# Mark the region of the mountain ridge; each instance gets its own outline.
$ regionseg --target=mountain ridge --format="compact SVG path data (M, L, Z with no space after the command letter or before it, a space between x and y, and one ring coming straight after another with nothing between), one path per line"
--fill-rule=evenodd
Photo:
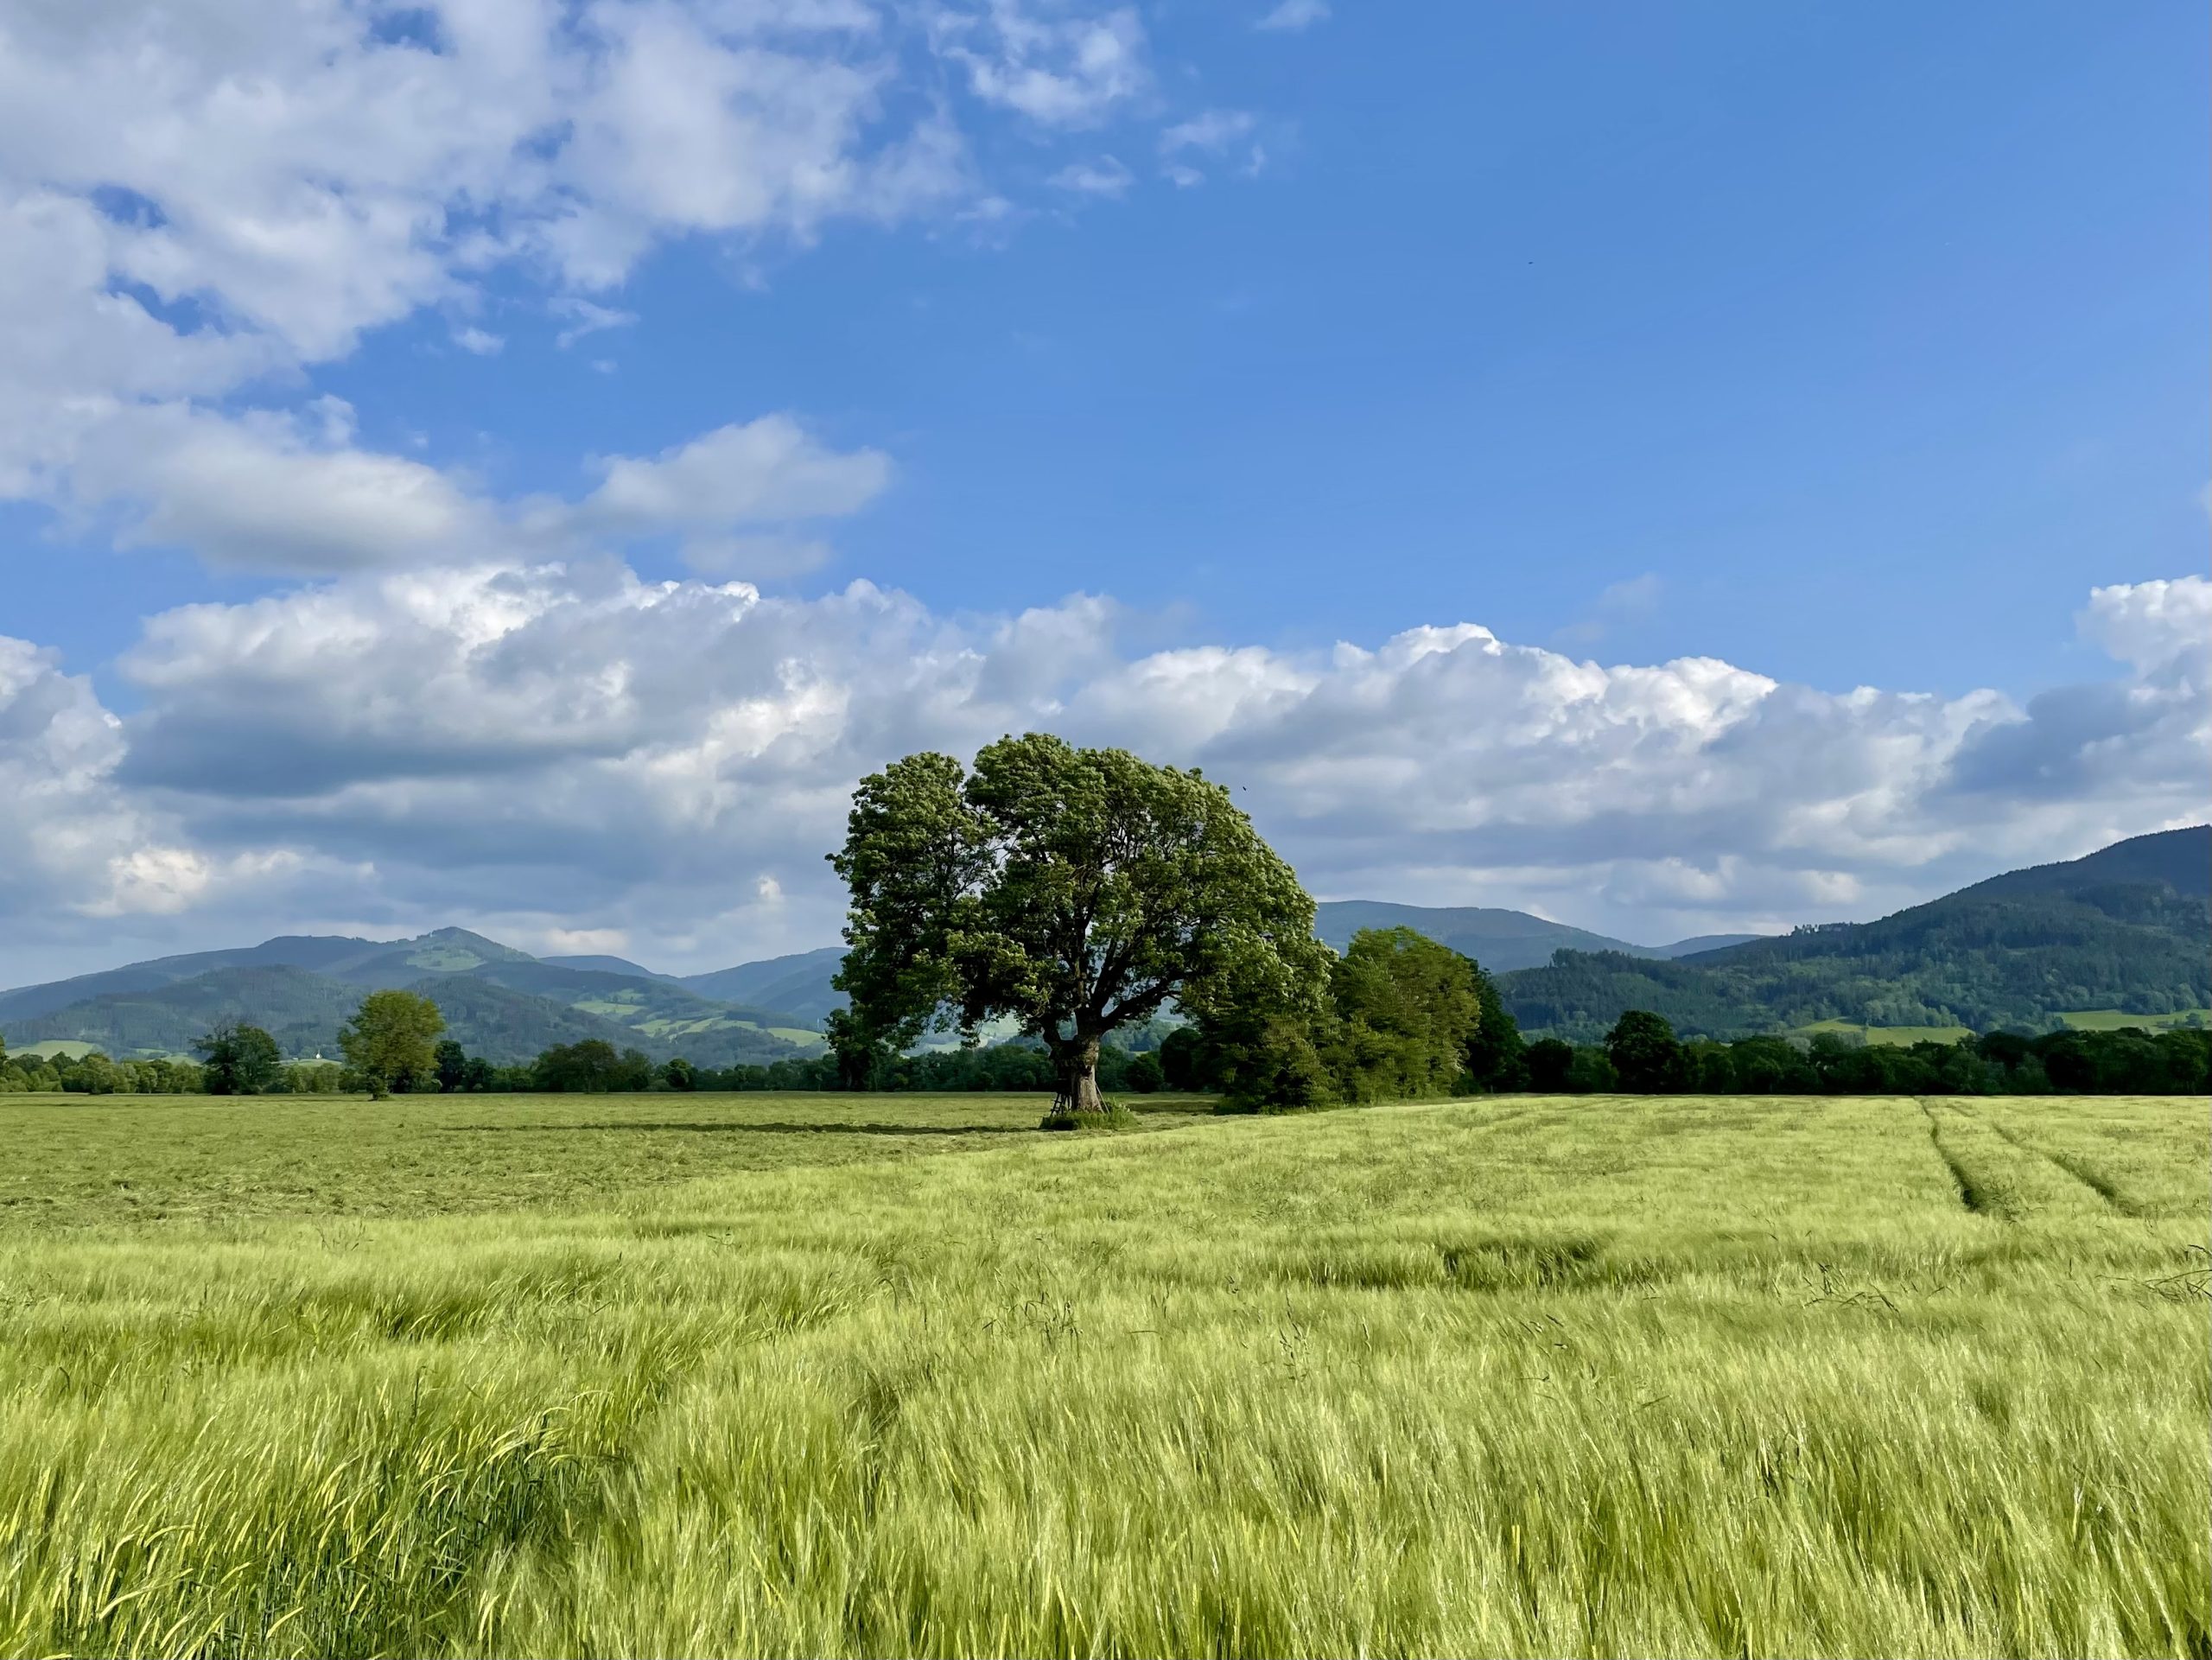
M1869 922L1820 925L1662 963L1608 952L1560 951L1550 964L1501 976L1500 991L1523 1029L1593 1039L1630 1008L1664 1014L1683 1033L1723 1039L1833 1021L1872 1026L2039 1027L2064 1014L2110 1009L2149 1015L2207 1008L2212 987L2212 826L2194 826L2122 841L2078 859L2007 872Z
M1340 950L1360 927L1407 925L1467 953L1496 976L1516 1018L1529 1029L1593 1037L1630 1006L1665 1014L1684 1032L1723 1037L1840 1020L1875 1026L2031 1024L2063 1013L2109 1008L2150 1014L2212 1002L2212 825L2133 836L2079 858L2005 872L1872 922L1818 925L1774 936L1705 936L1643 947L1514 910L1338 900L1317 906L1317 934ZM454 1004L455 1035L493 1059L520 1059L583 1031L654 1055L718 1065L819 1048L815 1029L844 1000L831 983L844 952L833 945L686 976L664 975L609 954L541 958L465 929L448 927L390 942L342 936L282 935L251 946L171 956L0 993L0 1034L12 1042L95 1041L116 1054L178 1052L212 1021L211 1009L267 1025L289 1052L334 1044L337 1022L366 989L416 989Z
M666 976L623 975L554 964L466 929L443 928L409 938L380 942L341 936L280 936L255 946L176 956L0 994L0 1035L18 1045L55 1040L90 1042L117 1058L180 1053L219 1019L239 1019L268 1028L288 1055L334 1054L338 1027L367 990L399 988L432 997L447 1017L449 1034L472 1052L501 1063L524 1062L550 1045L596 1038L665 1060L680 1053L700 1065L764 1062L819 1047L804 1015L701 996Z

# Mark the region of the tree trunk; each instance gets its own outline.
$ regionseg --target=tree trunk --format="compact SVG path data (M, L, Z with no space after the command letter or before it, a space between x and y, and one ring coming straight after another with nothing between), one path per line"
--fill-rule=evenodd
M1071 1040L1058 1046L1055 1055L1059 1068L1060 1080L1052 1110L1054 1115L1103 1114L1106 1107L1098 1088L1096 1070L1101 1045L1097 1038Z

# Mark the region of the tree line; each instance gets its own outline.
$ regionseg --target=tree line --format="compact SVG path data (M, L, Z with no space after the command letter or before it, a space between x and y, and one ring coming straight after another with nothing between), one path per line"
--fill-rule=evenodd
M1216 1095L1224 1111L1274 1112L1377 1101L1511 1092L1766 1095L2201 1094L2212 1091L2212 1034L2201 1029L1990 1033L1957 1041L1882 1046L1833 1034L1681 1040L1661 1015L1632 1010L1599 1043L1573 1046L1553 1036L1526 1042L1488 975L1471 960L1406 930L1357 935L1332 972L1328 1001L1302 1024L1280 1014L1241 1019L1232 1011L1182 1025L1161 1021L1101 1050L1096 1077L1106 1097L1145 1097L1165 1090ZM531 1063L493 1064L449 1039L421 1044L380 1078L384 1093L712 1091L1047 1092L1059 1079L1053 1056L1034 1039L882 1058L858 1081L835 1053L715 1070L678 1058L662 1062L596 1039L550 1047ZM111 1094L307 1095L378 1091L379 1084L351 1062L284 1062L266 1031L231 1021L201 1038L199 1059L113 1060L103 1054L0 1057L0 1090Z
M196 1045L200 1086L213 1094L257 1094L282 1086L399 1091L1052 1088L1048 1129L1112 1122L1111 1091L1140 1095L1162 1087L1215 1092L1227 1110L1273 1111L1502 1091L1749 1093L2202 1091L2208 1038L2203 1033L1993 1033L1967 1045L1853 1046L1833 1036L1683 1042L1661 1014L1631 1008L1596 1042L1525 1041L1491 978L1471 960L1407 928L1362 931L1339 957L1313 936L1314 902L1220 785L1185 771L1033 733L984 747L970 768L941 754L908 755L855 788L844 846L830 858L849 888L847 952L836 981L849 1004L826 1021L827 1055L713 1071L591 1040L550 1047L526 1066L501 1066L465 1053L430 999L402 989L371 992L340 1033L344 1064L308 1072L284 1064L269 1033L236 1022L217 1027ZM88 1057L67 1072L86 1088L154 1076ZM959 1033L957 1052L924 1052L931 1030ZM981 1034L1009 1023L1015 1041L985 1046Z

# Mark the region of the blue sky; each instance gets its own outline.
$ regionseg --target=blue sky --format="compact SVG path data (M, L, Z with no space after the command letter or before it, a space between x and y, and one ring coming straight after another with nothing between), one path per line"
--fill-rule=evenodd
M1637 938L1878 910L2018 857L2066 857L2109 836L2202 817L2203 680L2190 643L2206 602L2205 14L2183 6L1303 6L1208 5L595 4L567 22L524 0L467 0L396 14L327 1L303 42L149 10L111 38L25 26L13 56L48 92L0 118L0 188L54 248L16 342L22 405L0 416L0 523L17 740L78 805L23 844L19 977L269 925L393 928L466 919L532 944L586 937L696 965L828 938L836 907L814 866L840 788L906 736L949 747L1033 722L1249 773L1261 818L1320 892L1523 906ZM1421 648L1378 690L1335 650L1467 623L1503 642L1501 684ZM733 579L756 593L723 643L631 634L654 583L702 597ZM690 649L752 677L642 699L643 664ZM255 83L291 101L257 133L221 128L226 90ZM661 806L599 826L573 805L619 776ZM2008 800L1967 754L2009 725L2004 754L2038 757ZM474 665L437 699L402 707L438 672L375 679L410 656ZM890 629L903 677L864 685L848 656ZM768 703L781 697L772 754L715 747ZM912 709L951 678L961 708L936 726L854 713ZM743 429L756 446L675 465L687 444ZM259 660L270 638L335 641L286 665ZM906 610L851 622L855 580ZM1363 823L1347 799L1399 803L1395 829ZM1457 737L1380 760L1432 721ZM1732 801L1789 800L1732 833ZM1170 675L1200 711L1162 712Z

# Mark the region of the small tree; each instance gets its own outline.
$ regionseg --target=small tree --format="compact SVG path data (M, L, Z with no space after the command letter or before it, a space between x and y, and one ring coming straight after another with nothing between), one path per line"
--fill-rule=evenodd
M1547 1036L1527 1046L1525 1059L1531 1089L1542 1093L1559 1093L1567 1091L1576 1053L1573 1046L1562 1040Z
M541 1053L535 1065L535 1078L537 1088L556 1092L601 1092L612 1088L620 1064L616 1050L604 1040L587 1039L572 1045L556 1045Z
M1605 1050L1622 1090L1639 1093L1676 1092L1687 1087L1689 1074L1688 1056L1667 1019L1656 1013L1630 1009L1621 1016L1605 1040Z
M431 1000L404 990L388 989L371 992L340 1032L340 1046L352 1068L366 1084L372 1098L383 1099L392 1091L433 1074L435 1065L434 1042L446 1027L442 1014Z
M1464 1068L1466 1046L1478 1030L1482 1011L1471 961L1409 928L1358 931L1331 971L1331 998L1337 1018L1325 1048L1344 1097L1355 1101L1414 1098L1446 1095Z
M1193 1026L1183 1025L1166 1034L1158 1053L1166 1087L1179 1091L1192 1091L1205 1088L1211 1080L1205 1067L1200 1032Z
M662 1069L662 1076L670 1090L686 1092L696 1091L698 1085L698 1074L693 1064L683 1057L676 1057L666 1062Z
M1096 1074L1105 1034L1150 1019L1172 998L1195 1013L1227 1000L1308 1008L1319 1002L1328 952L1313 936L1313 903L1222 788L1196 773L1150 765L1122 750L1079 750L1052 736L1034 734L986 746L969 773L948 755L916 754L863 780L855 793L845 846L831 861L850 891L847 955L837 978L866 1040L902 1052L933 1021L957 1027L971 1040L984 1021L1007 1015L1049 1051L1058 1084L1052 1123L1079 1123L1104 1110Z
M1211 1011L1204 1018L1195 1067L1224 1097L1217 1110L1236 1112L1290 1112L1332 1104L1339 1098L1337 1076L1314 1040L1317 1027L1325 1032L1333 1021L1325 1009L1318 1018L1313 1012L1281 1013L1254 1006Z
M63 1088L68 1091L89 1094L111 1094L129 1091L128 1076L106 1055L95 1050L79 1059L64 1078Z
M438 1087L442 1092L456 1092L464 1086L467 1071L467 1057L461 1045L450 1038L438 1041L433 1052L433 1063Z
M278 1085L283 1074L281 1050L270 1033L259 1027L227 1018L193 1043L194 1051L201 1058L203 1086L208 1094L229 1096L264 1093Z
M1479 1020L1465 1046L1465 1067L1471 1081L1478 1090L1491 1092L1506 1092L1528 1088L1530 1081L1527 1059L1528 1046L1510 1011L1506 1008L1493 978L1477 964L1473 970L1480 1011Z

